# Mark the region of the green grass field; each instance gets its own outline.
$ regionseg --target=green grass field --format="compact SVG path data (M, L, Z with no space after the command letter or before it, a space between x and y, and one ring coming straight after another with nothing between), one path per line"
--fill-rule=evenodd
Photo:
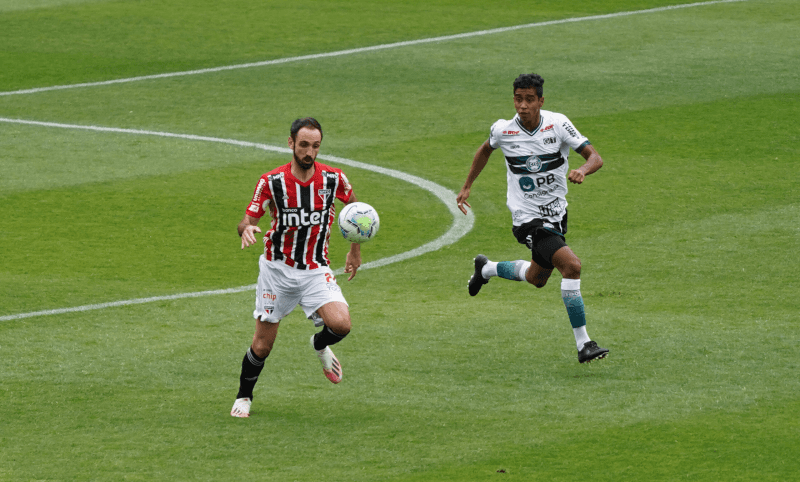
M0 0L0 342L0 480L235 480L303 481L798 480L800 472L799 284L800 216L800 8L795 0L750 0L564 22L496 33L202 74L24 93L18 91L283 59L519 25L678 5L679 0L622 0L521 3L476 1L394 2L334 1L284 2ZM287 155L235 144L82 128L88 126L189 135L285 147L291 120L313 114L326 131L321 153L410 173L458 193L475 152L495 120L514 116L510 84L519 73L534 71L545 77L545 108L566 114L605 159L604 168L570 191L570 245L581 258L589 334L612 351L607 359L580 366L556 274L543 290L494 278L474 299L465 290L476 253L498 260L526 259L528 252L511 236L503 160L497 152L471 191L475 227L455 243L411 259L359 272L353 281L338 279L351 306L353 332L335 350L345 370L342 384L329 384L307 342L314 329L298 310L286 318L257 387L250 419L230 418L243 354L252 340L252 291L21 318L31 312L247 286L256 283L258 248L241 251L236 231L259 175L289 160ZM377 261L434 241L452 227L452 210L426 189L372 171L343 166L359 196L381 212L381 233L363 249L364 261ZM330 248L335 269L342 268L346 246L338 237Z

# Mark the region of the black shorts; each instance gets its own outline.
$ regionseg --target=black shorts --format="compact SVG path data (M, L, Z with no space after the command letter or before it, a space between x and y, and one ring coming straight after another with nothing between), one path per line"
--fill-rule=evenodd
M556 251L567 245L564 235L567 233L567 216L566 213L560 223L554 223L540 219L533 220L520 226L516 226L512 227L512 231L519 243L527 246L531 251L531 259L543 268L553 270L554 266L552 263L552 258Z

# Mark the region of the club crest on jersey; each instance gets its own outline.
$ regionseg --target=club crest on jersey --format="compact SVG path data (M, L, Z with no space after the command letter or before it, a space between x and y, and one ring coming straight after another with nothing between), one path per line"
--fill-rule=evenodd
M319 189L318 191L318 195L322 200L323 202L327 200L331 195L332 191L331 189Z
M535 173L540 171L542 167L542 163L541 159L537 156L532 156L527 159L526 163L526 167L529 172Z

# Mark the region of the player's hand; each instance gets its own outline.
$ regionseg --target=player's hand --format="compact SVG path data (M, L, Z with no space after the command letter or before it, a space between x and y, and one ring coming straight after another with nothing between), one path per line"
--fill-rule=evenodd
M348 252L346 256L346 260L344 272L350 274L348 281L352 280L356 275L358 269L362 263L360 251L360 245L356 245L358 244L352 246L358 246L358 248L353 248Z
M467 215L467 211L464 206L471 208L471 205L467 201L470 194L470 188L462 188L461 192L457 195L457 207L461 210L463 214Z
M581 184L584 180L586 176L585 175L582 171L578 170L571 170L568 175L568 180L573 183L577 184Z
M241 236L241 250L257 242L255 235L255 233L261 233L261 229L257 226L253 225L248 225L250 226L246 226Z

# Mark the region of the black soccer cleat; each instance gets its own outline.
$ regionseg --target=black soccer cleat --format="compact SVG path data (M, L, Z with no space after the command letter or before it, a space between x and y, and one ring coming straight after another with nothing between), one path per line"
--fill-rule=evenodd
M482 276L482 269L489 261L487 257L479 253L474 259L474 263L475 269L474 273L470 279L468 285L470 296L476 296L483 285L487 284L490 281Z
M589 362L606 357L610 350L603 348L599 347L595 341L590 341L585 343L582 349L578 353L578 359L580 363L585 363Z

